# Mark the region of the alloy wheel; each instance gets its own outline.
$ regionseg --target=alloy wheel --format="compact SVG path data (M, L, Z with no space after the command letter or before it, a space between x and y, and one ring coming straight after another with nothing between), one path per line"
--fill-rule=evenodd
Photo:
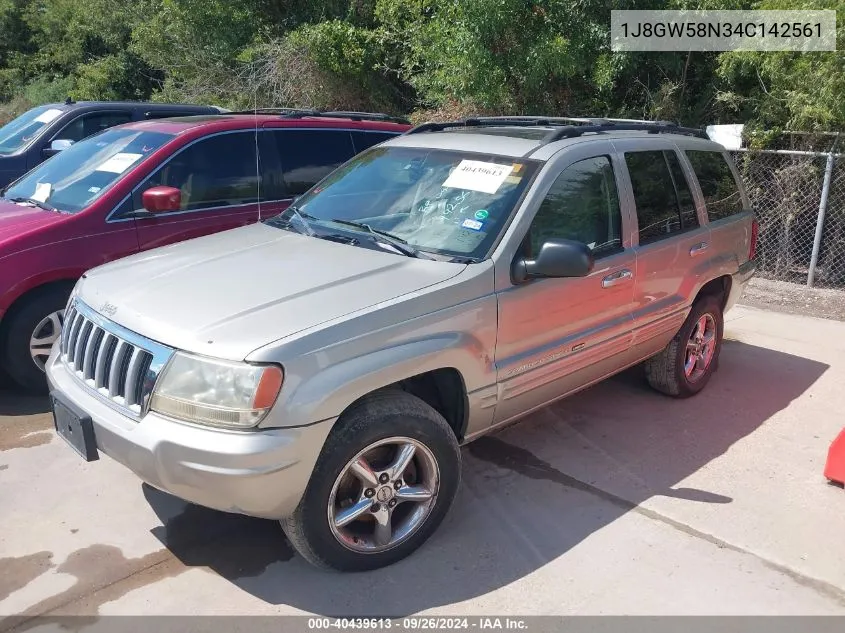
M62 327L64 319L64 309L54 312L48 315L37 324L33 331L29 344L30 354L34 363L41 371L45 371L46 362L51 352L54 343L58 340L61 335Z
M439 487L440 471L434 455L423 443L407 437L392 437L375 442L361 451L346 464L335 481L328 502L328 519L332 534L345 547L358 553L371 554L391 549L407 539L423 525L434 507Z
M716 347L717 331L715 319L711 314L705 313L698 320L691 333L686 345L684 364L685 377L692 383L696 382L704 376L713 359Z

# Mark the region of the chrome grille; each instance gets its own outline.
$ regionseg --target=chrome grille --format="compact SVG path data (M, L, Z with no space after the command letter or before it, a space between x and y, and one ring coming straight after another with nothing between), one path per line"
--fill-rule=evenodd
M174 350L154 342L124 328L102 317L80 301L76 300L67 308L60 346L61 359L64 364L87 387L132 417L140 417L144 414L157 377Z

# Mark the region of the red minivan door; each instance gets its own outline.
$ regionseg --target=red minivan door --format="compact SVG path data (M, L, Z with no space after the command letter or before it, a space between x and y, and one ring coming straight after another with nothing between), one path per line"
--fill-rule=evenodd
M290 203L288 199L274 200L266 195L271 184L265 182L268 172L274 171L271 165L258 164L257 158L256 133L252 130L240 130L216 134L194 141L168 159L135 189L131 199L141 251L253 223L280 213ZM153 187L171 187L180 191L179 208L166 212L144 213L143 192ZM276 156L265 156L262 151L262 161L274 160Z

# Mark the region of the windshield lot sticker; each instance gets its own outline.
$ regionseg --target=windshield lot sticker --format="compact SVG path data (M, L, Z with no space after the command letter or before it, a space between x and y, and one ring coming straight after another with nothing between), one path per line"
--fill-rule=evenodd
M36 117L35 121L46 124L50 123L63 113L61 109L49 109L42 113L37 117Z
M105 161L100 166L96 167L96 171L116 173L116 174L120 174L127 170L130 166L143 156L142 154L134 153L117 153Z
M486 162L469 160L462 160L449 176L442 186L481 192L491 194L496 193L500 186L510 174L513 169L513 165L504 165Z
M37 183L36 186L35 191L31 197L32 199L40 202L45 203L49 197L51 193L52 187L51 183Z
M461 226L468 229L475 231L480 231L483 227L483 222L471 219L465 219Z
M485 209L480 209L475 212L474 216L476 220L480 220L481 221L486 220L489 216L489 212Z
M100 187L93 186L88 189L88 192L94 194L94 193L98 193L101 189L101 187Z

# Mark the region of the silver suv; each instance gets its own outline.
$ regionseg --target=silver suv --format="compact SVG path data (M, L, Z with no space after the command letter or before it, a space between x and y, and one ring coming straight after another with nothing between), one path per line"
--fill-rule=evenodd
M754 270L756 223L736 171L724 149L695 131L664 123L546 118L480 118L451 123L428 123L357 156L324 179L280 215L262 223L142 253L89 271L75 288L67 308L66 327L47 364L57 430L87 461L105 452L151 485L197 504L280 521L292 544L310 562L343 570L373 569L398 561L420 546L439 525L454 499L462 470L459 446L635 364L643 363L648 383L666 395L688 398L703 389L718 365L724 314L736 301Z

